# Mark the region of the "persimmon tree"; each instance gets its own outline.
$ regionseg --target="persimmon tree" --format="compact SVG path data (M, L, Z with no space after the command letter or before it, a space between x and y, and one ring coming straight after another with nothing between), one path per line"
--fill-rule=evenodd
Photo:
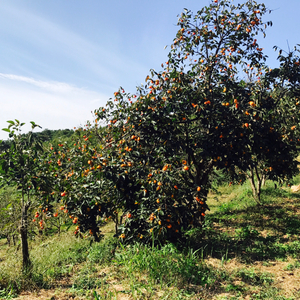
M19 192L21 197L21 217L19 229L22 247L23 269L25 272L30 268L31 264L29 253L28 240L28 212L33 203L35 194L36 195L39 187L46 191L48 186L47 173L41 168L40 159L43 152L42 146L39 141L33 138L32 131L27 134L22 134L21 129L24 124L17 120L13 121L8 121L8 128L2 129L9 133L10 143L10 148L2 151L0 155L0 165L1 183L15 186ZM32 129L40 126L31 121Z
M271 69L262 76L257 70L251 74L248 73L249 77L250 85L256 97L253 104L257 110L264 111L263 120L263 126L259 123L245 123L244 125L251 134L251 138L248 143L249 153L252 154L248 170L244 171L243 175L250 180L253 193L255 199L260 203L260 196L261 188L266 178L282 182L288 181L298 172L295 159L298 155L299 137L298 129L300 117L298 108L299 102L299 83L300 77L299 58L297 55L298 50L296 47L295 50L284 55L279 50L279 66L273 70ZM258 146L260 147L255 151L251 151ZM269 130L269 134L265 133Z
M110 158L107 151L105 157L103 154L102 138L103 136L101 128L94 124L89 123L83 128L78 128L73 136L71 141L53 145L48 149L48 153L44 160L44 164L49 166L49 174L52 179L51 192L52 193L48 194L40 190L40 212L38 212L38 217L43 218L42 212L47 211L47 216L57 218L59 211L55 210L56 203L60 203L60 210L64 212L72 221L76 225L75 234L79 235L86 232L96 241L100 241L101 233L99 228L107 219L112 219L116 224L116 232L119 220L118 213L121 206L118 196L111 192L117 183L118 166L112 161L109 165L106 156Z
M272 100L273 79L271 80L269 69L265 64L266 57L259 46L258 37L271 22L263 22L262 17L267 11L264 5L251 1L235 6L226 1L213 1L211 5L202 9L195 14L187 10L181 14L178 24L180 28L171 46L168 61L164 64L161 72L151 71L151 75L146 77L146 85L138 87L136 95L128 94L121 88L107 106L96 111L99 119L108 122L107 145L110 159L118 162L123 171L118 174L124 184L124 210L126 218L121 237L128 240L137 238L148 241L153 238L177 240L184 231L193 226L201 226L207 209L206 199L210 184L210 175L214 168L224 169L234 180L243 181L248 177L254 184L257 176L259 186L254 186L253 192L256 199L260 201L261 182L258 169L270 172L272 178L290 178L296 171L295 157L296 153L295 144L286 141L282 135L283 126L288 133L293 129L283 125L287 115L279 117L278 110L278 101ZM252 80L248 80L247 74L256 71Z

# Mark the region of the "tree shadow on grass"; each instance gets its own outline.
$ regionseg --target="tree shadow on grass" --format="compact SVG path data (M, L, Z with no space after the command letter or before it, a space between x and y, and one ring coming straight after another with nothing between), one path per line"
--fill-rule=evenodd
M300 195L296 194L288 194L289 198L280 203L276 202L253 206L245 209L231 210L230 205L217 212L211 214L207 216L206 224L203 229L191 232L189 240L191 248L201 248L204 256L227 259L236 257L240 257L242 260L250 263L256 261L280 259L286 259L287 256L300 257L300 241L294 236L299 234L300 222ZM282 192L278 196L282 199ZM271 194L274 196L274 189ZM266 193L270 192L267 189Z

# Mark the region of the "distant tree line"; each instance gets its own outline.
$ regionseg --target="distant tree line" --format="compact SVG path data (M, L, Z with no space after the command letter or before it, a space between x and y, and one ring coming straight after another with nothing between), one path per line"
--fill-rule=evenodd
M60 129L56 130L44 129L43 131L39 132L33 132L32 135L34 139L37 139L42 142L46 142L54 144L57 142L70 140L74 133L74 130L70 129ZM8 138L7 140L4 140L0 141L0 152L5 151L5 150L10 148L11 142ZM28 134L24 134L25 137Z

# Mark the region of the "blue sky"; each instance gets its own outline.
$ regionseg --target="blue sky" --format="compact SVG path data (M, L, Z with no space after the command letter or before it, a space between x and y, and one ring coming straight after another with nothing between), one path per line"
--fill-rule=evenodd
M210 3L210 0L187 1L171 0L154 0L150 1L136 0L121 1L117 0L53 0L49 1L27 0L7 0L0 3L0 117L0 129L6 127L6 120L18 119L27 123L34 121L45 129L58 129L71 128L81 125L92 118L91 112L100 106L104 106L106 102L121 85L128 92L134 92L136 87L142 83L152 67L159 71L161 63L167 60L168 48L164 50L165 45L170 45L177 31L177 16L185 8L195 11ZM270 67L276 66L276 54L272 48L277 45L287 50L287 40L291 48L300 42L299 0L265 0L266 7L275 10L264 18L273 21L273 26L267 29L267 37L260 43L270 58ZM0 139L6 139L8 134L0 130Z

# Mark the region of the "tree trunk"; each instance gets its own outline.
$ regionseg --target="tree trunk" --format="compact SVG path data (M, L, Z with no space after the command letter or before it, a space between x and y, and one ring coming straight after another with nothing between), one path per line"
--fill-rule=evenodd
M14 233L12 236L13 242L13 246L16 246L16 236Z
M259 204L261 203L260 200L262 182L260 177L258 175L257 178L257 184L255 184L254 171L253 169L250 169L250 175L248 174L246 174L249 181L250 181L251 187L253 194L254 200Z
M118 224L119 226L118 221L119 221L118 217L118 213L116 213L115 222L115 233L117 237L118 233Z
M11 242L11 238L9 234L7 234L6 237L8 246L10 246Z
M23 271L27 271L30 269L31 265L31 263L29 255L28 236L28 229L27 225L28 219L27 221L28 215L28 211L30 204L28 203L24 204L23 202L22 211L21 223L20 232L22 248L23 267Z

